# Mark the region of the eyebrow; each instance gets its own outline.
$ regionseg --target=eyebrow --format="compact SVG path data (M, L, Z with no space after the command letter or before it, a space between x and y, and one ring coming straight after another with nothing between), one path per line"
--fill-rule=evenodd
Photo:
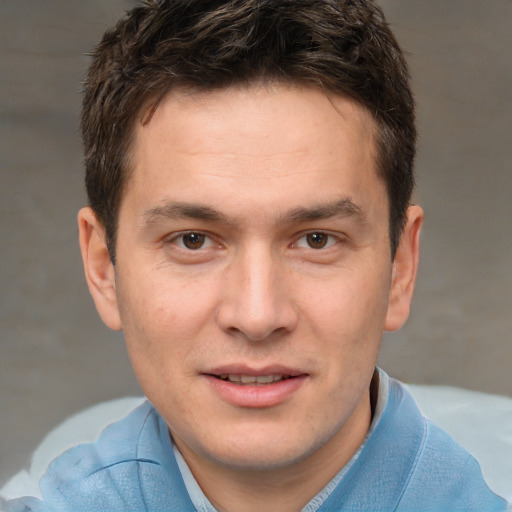
M357 204L348 196L339 200L329 203L311 207L298 207L285 214L281 220L284 222L301 222L328 219L335 217L343 218L346 217L352 217L356 218L362 222L366 221L366 215L362 207Z
M232 223L227 216L215 209L209 206L195 203L174 202L170 202L163 205L154 207L147 210L143 213L144 223L149 226L157 223L162 220L192 219L213 222L217 222ZM322 204L310 207L299 207L291 210L283 215L278 217L278 222L283 223L293 223L327 219L335 217L343 218L346 217L352 217L357 219L363 223L366 219L366 215L361 207L348 197L330 203Z
M164 205L155 207L147 210L143 213L144 224L151 225L156 223L160 220L174 220L187 218L192 219L208 221L227 221L226 216L211 207L204 205L191 203L173 202L169 202Z

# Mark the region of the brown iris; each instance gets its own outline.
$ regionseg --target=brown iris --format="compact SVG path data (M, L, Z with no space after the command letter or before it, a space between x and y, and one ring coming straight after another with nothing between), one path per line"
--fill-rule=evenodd
M328 241L328 235L324 233L318 232L314 232L316 233L311 233L306 236L306 239L309 246L314 249L321 249L325 247Z
M188 233L182 236L183 243L185 247L192 250L199 249L204 245L205 235L198 233Z

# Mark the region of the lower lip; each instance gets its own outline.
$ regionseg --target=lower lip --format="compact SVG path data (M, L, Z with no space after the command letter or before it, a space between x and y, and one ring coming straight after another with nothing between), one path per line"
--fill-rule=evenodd
M264 408L276 406L284 402L303 385L308 375L303 375L264 385L239 385L208 375L206 377L210 385L216 393L222 400L238 407L253 408Z

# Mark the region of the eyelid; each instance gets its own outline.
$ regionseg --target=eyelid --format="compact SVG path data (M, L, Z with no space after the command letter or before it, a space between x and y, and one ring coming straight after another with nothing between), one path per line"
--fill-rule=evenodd
M172 244L180 250L192 253L207 249L211 249L213 247L218 247L221 245L216 242L210 234L204 231L200 230L195 230L191 229L173 233L165 237L163 240L165 244ZM197 249L192 249L185 247L182 240L184 236L185 236L190 234L196 234L201 235L205 237L205 241L204 245ZM181 243L178 242L181 240Z
M319 229L317 230L310 230L306 232L301 233L296 239L292 246L296 248L310 250L318 252L324 250L324 251L339 243L343 242L345 237L340 234L335 234L331 232L324 230ZM306 237L312 234L321 234L326 235L329 239L325 247L319 248L313 248L307 244ZM301 240L304 240L303 245L299 245Z

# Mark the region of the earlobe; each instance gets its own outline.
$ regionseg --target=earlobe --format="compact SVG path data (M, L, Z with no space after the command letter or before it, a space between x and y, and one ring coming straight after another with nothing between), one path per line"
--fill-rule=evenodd
M423 210L418 206L415 205L408 208L406 225L402 234L393 265L392 281L389 299L388 309L385 326L385 330L392 331L397 330L401 328L408 318L415 284L419 260L420 234L423 221Z
M117 301L115 283L115 272L107 248L104 227L89 206L81 209L78 215L78 222L80 245L85 274L89 289L95 303L98 313L106 325L113 330L121 330L121 323Z

